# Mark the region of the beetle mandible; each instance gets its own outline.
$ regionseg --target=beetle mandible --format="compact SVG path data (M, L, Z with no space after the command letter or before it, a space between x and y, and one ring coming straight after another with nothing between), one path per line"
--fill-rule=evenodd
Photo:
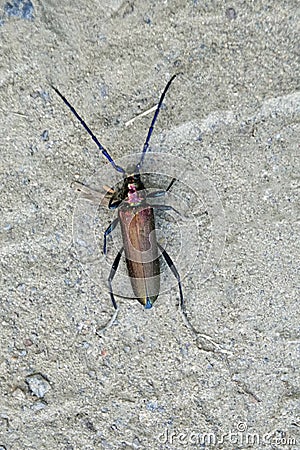
M140 173L149 144L153 130L165 96L176 74L168 82L163 91L153 117L142 151L139 163L125 171L122 167L118 166L110 155L75 109L56 87L51 86L79 121L117 172L121 173L123 177L123 184L121 188L113 192L108 205L109 209L118 209L118 216L108 227L104 233L103 253L106 254L106 243L107 237L119 223L121 227L123 246L118 253L112 265L108 279L111 299L115 312L109 324L113 324L118 312L118 308L112 288L112 282L120 262L121 257L124 251L129 276L134 294L139 302L147 309L151 308L153 304L159 295L160 285L160 256L162 255L177 281L179 290L181 311L185 314L184 307L184 301L180 276L171 258L165 250L157 241L155 233L155 224L154 209L169 210L175 210L172 206L148 203L148 199L163 196L171 187L176 180L174 177L166 190L154 192L147 194ZM149 259L149 251L151 256Z

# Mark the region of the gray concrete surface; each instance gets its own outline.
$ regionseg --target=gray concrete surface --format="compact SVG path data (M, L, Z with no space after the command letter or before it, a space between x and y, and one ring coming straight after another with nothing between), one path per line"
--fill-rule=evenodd
M299 12L296 1L219 2L181 1L84 1L17 1L0 3L1 226L0 449L14 450L71 449L263 449L299 449L299 278L299 230L297 205L299 188L299 58ZM178 296L175 287L160 296L152 310L146 312L136 301L119 298L120 312L117 322L100 337L94 332L98 323L108 320L112 312L108 292L84 270L73 243L72 224L77 195L70 186L74 180L87 184L96 171L108 166L96 147L51 89L50 82L59 88L73 103L115 158L140 151L151 116L136 120L132 126L125 127L127 121L154 106L166 82L175 73L180 73L167 96L152 141L152 148L194 163L217 190L226 218L223 256L206 281L201 278L198 260L183 280L188 317L196 331L209 335L223 351L215 351L187 328L177 310ZM209 219L199 219L200 254L204 259L212 234ZM100 210L99 230L109 225ZM173 254L171 241L167 249Z

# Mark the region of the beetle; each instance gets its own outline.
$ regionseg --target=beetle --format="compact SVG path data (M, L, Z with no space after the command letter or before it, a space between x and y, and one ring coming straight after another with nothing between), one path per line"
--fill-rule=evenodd
M184 301L180 276L171 258L163 247L158 243L155 233L155 222L154 209L167 210L173 210L177 212L172 206L149 203L149 200L165 195L177 179L173 178L166 190L154 192L147 194L140 173L158 115L167 92L176 75L173 75L166 85L161 95L149 128L147 136L143 146L140 161L136 165L125 170L116 164L113 159L75 109L56 87L51 86L58 95L78 120L116 171L123 175L123 184L117 191L113 191L107 207L118 210L118 216L108 227L104 232L103 253L106 254L107 246L107 237L119 223L121 227L123 245L114 260L108 279L111 300L115 311L110 324L116 319L118 308L113 291L112 283L120 262L121 257L124 251L128 273L133 291L137 299L146 309L150 309L158 297L160 289L160 256L162 255L177 281L179 292L181 309L184 313Z

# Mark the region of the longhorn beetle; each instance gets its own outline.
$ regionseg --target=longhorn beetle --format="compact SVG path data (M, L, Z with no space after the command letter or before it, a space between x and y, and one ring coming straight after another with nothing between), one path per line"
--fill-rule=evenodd
M118 253L111 268L108 279L111 301L116 312L110 322L111 325L117 316L118 308L113 292L112 282L117 270L123 252L124 252L129 276L134 294L139 302L147 309L151 308L159 294L160 286L160 252L177 280L179 290L181 310L184 314L184 301L181 284L180 276L170 257L163 247L157 242L155 234L155 226L154 209L167 210L175 209L171 206L155 204L150 204L147 199L160 197L168 191L176 180L174 177L165 191L158 191L147 194L141 177L140 173L158 115L160 111L164 98L176 74L169 81L162 93L151 123L142 151L139 163L126 170L116 164L110 155L74 108L56 87L51 86L79 121L117 172L121 173L123 177L123 186L112 193L108 206L111 210L118 208L118 216L108 227L104 233L103 253L106 254L106 243L107 237L120 222L123 242L123 246ZM149 260L149 251L151 256Z

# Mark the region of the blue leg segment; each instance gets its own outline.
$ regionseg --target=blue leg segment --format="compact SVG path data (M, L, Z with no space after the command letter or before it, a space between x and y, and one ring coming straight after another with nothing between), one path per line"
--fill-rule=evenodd
M105 229L104 236L103 251L104 255L106 255L107 243L107 236L114 230L118 223L119 219L117 217L109 226L106 230Z
M116 311L118 309L117 304L114 297L112 287L112 282L118 268L119 264L124 248L121 248L116 257L112 266L108 280L110 292L110 295L112 303Z

